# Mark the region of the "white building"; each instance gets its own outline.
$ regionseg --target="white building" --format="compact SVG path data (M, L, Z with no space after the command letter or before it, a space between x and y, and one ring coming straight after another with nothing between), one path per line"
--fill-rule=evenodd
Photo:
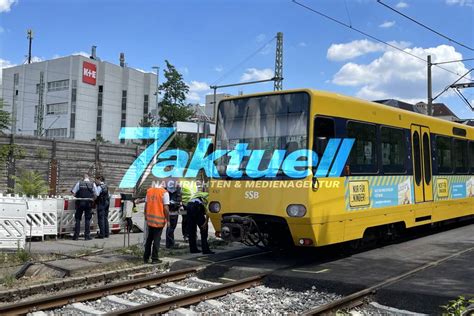
M156 76L152 73L146 73L126 66L122 53L119 66L93 57L89 58L76 55L3 69L2 90L6 110L12 113L12 132L16 134L33 135L60 138L68 138L89 141L99 136L113 143L120 143L118 138L121 127L136 127L145 114L156 111ZM38 106L43 103L43 123L38 118ZM43 83L41 90L40 79L42 73Z

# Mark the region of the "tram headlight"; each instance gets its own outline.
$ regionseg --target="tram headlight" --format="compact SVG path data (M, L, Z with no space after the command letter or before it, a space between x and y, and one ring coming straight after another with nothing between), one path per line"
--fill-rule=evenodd
M215 201L211 201L213 202L210 202L209 207L209 211L213 213L217 213L221 210L221 206L219 202Z
M287 214L291 217L303 217L306 213L306 208L304 205L298 204L289 204L286 210Z

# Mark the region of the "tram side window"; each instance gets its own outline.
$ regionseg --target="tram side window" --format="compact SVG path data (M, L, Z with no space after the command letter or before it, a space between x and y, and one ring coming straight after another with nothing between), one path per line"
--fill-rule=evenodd
M334 120L329 118L317 117L314 123L314 139L313 150L317 153L320 158L322 157L325 149L330 139L335 137L335 125Z
M406 148L404 132L403 130L399 129L385 127L381 127L381 143L382 161L382 165L384 173L405 173L406 169L405 166L406 152Z
M454 167L455 173L460 174L465 174L467 173L469 168L468 163L467 141L464 140L454 139Z
M376 125L354 122L347 122L347 134L349 138L355 138L355 143L352 149L349 159L350 169L352 173L377 173L377 144L376 146L377 132Z
M451 138L447 137L437 136L436 139L436 148L437 146L436 152L437 156L438 172L447 174L448 173L452 173L453 169L452 152L452 145Z
M474 142L469 142L469 155L470 169L471 169L470 173L473 174L474 174Z

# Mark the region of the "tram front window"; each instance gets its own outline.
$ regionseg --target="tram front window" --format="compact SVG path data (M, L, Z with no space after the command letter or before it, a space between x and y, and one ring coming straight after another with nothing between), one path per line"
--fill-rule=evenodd
M238 99L223 101L219 105L215 149L220 150L233 150L238 143L248 143L248 150L265 150L258 169L267 169L274 150L286 150L287 154L296 150L308 148L308 126L309 94L301 92ZM220 176L226 176L226 167L229 161L230 157L226 155L216 161ZM243 157L239 170L244 171L245 178L245 169L249 159L248 155Z

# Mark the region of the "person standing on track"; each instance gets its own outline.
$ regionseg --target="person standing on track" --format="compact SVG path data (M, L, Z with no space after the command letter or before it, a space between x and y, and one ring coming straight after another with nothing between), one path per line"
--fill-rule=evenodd
M197 235L197 228L198 226L200 231L201 237L201 245L203 254L213 254L209 247L207 239L208 237L208 222L209 218L207 212L207 204L208 192L196 192L186 206L186 208L188 219L189 245L191 253L197 253L201 252L197 246L196 233Z
M150 187L147 191L145 202L145 218L148 232L146 238L144 253L144 263L148 263L151 254L152 264L160 263L162 261L158 259L158 254L162 232L164 227L168 221L169 215L169 206L170 200L168 192L162 187ZM136 204L143 202L143 199L137 199Z
M109 237L109 224L108 217L110 201L110 197L108 187L105 183L105 178L102 176L96 176L96 192L97 200L96 198L97 213L98 219L99 233L95 238L101 239Z
M75 204L76 208L75 215L75 227L74 231L73 240L78 240L80 232L80 225L83 213L84 213L85 222L85 226L84 235L85 240L91 240L90 233L90 223L92 216L92 208L93 202L96 197L96 193L97 189L95 183L91 181L88 174L84 174L83 179L77 182L71 191L75 198L79 198L77 199Z
M171 249L175 247L175 240L174 233L177 226L179 214L179 210L182 204L182 199L181 188L177 180L172 178L167 181L166 188L169 194L170 198L169 217L169 221L166 230L166 248Z

